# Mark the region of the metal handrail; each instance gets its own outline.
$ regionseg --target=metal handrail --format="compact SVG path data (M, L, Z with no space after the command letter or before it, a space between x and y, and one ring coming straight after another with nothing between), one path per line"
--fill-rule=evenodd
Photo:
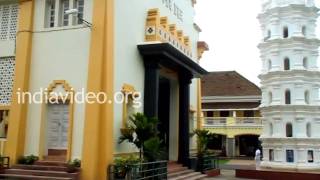
M206 125L226 125L227 123L227 118L225 117L206 117L204 118L203 118L205 126Z
M203 172L214 169L219 169L219 157L214 155L207 155L203 157L204 159L202 167L202 172Z
M249 124L262 125L262 121L260 117L235 117L235 123L238 124Z
M149 162L134 164L129 164L124 167L126 169L125 176L125 177L120 178L117 175L118 172L116 171L117 167L117 165L113 164L108 167L108 180L121 180L119 179L128 180L143 180L147 179L154 180L167 179L167 161L157 161L155 162Z

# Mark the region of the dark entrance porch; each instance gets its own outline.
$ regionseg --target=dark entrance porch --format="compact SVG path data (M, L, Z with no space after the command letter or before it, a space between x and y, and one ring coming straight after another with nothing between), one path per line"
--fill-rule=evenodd
M145 81L144 104L144 112L147 116L154 117L158 117L162 123L160 126L160 132L162 128L162 137L165 141L167 136L171 133L166 131L171 128L164 130L169 124L166 120L169 114L166 105L168 103L167 94L168 88L165 82L160 75L160 70L164 68L168 69L174 72L177 76L179 87L178 100L179 98L179 105L178 112L170 112L173 113L178 113L179 117L178 130L178 148L178 162L184 165L188 165L189 161L189 136L189 124L190 92L190 88L191 80L207 73L204 69L199 66L196 62L168 43L157 43L153 44L146 44L138 45L138 49L143 57L145 68Z

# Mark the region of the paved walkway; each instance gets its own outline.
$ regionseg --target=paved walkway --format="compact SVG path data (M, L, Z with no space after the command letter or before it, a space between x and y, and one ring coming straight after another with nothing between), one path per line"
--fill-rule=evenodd
M205 178L208 180L212 179L213 180L245 180L242 178L236 178L235 175L235 169L255 169L255 161L253 160L231 160L224 164L220 165L221 171L221 175L216 177L210 178Z
M221 175L219 176L210 178L206 178L206 180L245 180L242 178L236 178L235 175L235 171L233 170L221 170Z
M229 161L225 164L220 165L220 169L232 170L237 169L255 169L255 161L253 160L231 160Z

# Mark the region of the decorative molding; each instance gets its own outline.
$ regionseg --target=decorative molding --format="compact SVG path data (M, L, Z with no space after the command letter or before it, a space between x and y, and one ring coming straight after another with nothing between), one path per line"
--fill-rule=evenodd
M188 57L193 58L191 45L190 40L188 36L184 36L184 34L182 30L178 30L176 24L172 24L168 25L169 23L168 17L160 17L160 12L158 8L154 8L156 9L150 9L147 14L146 24L145 31L145 41L148 42L164 42L169 43Z

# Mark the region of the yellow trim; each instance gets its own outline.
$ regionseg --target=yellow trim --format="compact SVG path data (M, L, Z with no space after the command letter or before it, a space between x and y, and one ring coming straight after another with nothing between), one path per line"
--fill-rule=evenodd
M114 45L113 37L114 35L113 31L114 27L114 0L94 0L93 13L93 22L91 38L91 42L88 73L87 91L95 93L100 92L104 92L111 96L113 95L114 83L113 59ZM82 169L81 173L82 179L89 180L101 180L106 178L106 167L113 162L114 137L113 136L113 104L102 104L94 103L92 104L86 104L85 116L83 150L82 153Z
M128 97L128 101L130 101L132 96L128 96L131 94L131 95L137 91L135 90L134 86L128 84L124 84L121 91L122 91L122 93L126 96L124 97ZM129 102L125 102L124 100L123 104L122 113L122 129L128 128L127 127L127 118L128 120L127 106Z
M15 163L19 156L24 155L25 135L27 112L27 104L18 104L18 97L17 93L19 88L23 91L28 91L29 87L30 65L31 60L32 42L33 19L34 11L34 0L24 1L19 1L18 31L16 39L16 58L15 73L13 90L12 99L12 104L10 110L10 115L8 131L8 140L5 147L5 155L10 157L11 163Z
M198 79L197 82L197 129L201 129L202 127L202 120L201 116L202 108L202 101L201 96L202 98L201 89L201 79Z
M155 9L149 9L147 14L145 30L145 41L149 42L151 41L155 41L168 42L172 44L178 49L179 49L185 54L188 56L192 56L191 45L190 40L188 36L183 36L183 32L182 30L178 30L176 24L169 24L168 21L169 21L167 17L160 17L160 12L158 8L153 8ZM151 32L149 32L149 28L151 28L154 30Z
M74 119L74 103L71 95L75 94L71 86L64 80L55 80L49 85L48 90L48 95L49 93L54 91L54 90L58 85L62 85L68 96L67 98L68 104L69 117L68 136L68 145L67 150L66 161L67 161L71 160L72 152L73 129ZM39 158L43 160L44 153L44 149L47 136L46 137L47 117L47 107L48 103L43 103L41 109L42 107L41 114L41 124L39 149Z

